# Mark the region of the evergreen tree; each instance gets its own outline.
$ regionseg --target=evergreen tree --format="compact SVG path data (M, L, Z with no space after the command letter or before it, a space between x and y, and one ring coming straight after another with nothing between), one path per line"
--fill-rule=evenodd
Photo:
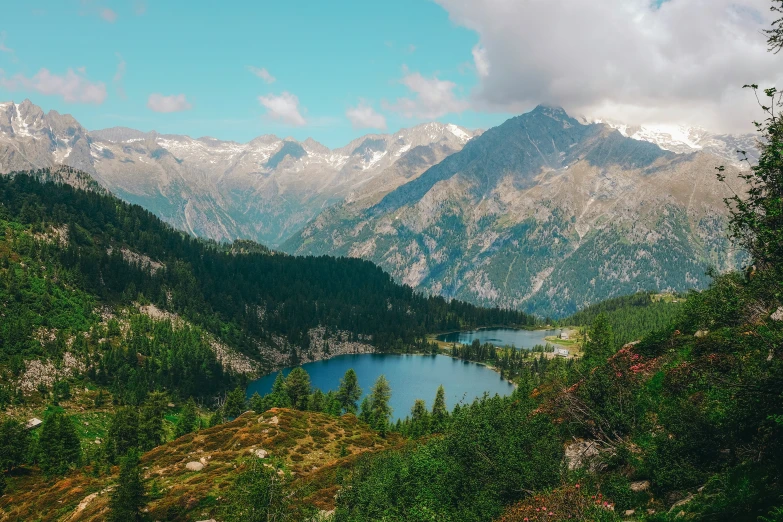
M254 393L249 400L249 405L252 410L257 413L262 413L268 409L268 405L270 401L268 400L269 396L263 397L257 392Z
M30 437L29 432L22 423L10 418L3 421L0 425L0 475L4 471L9 471L23 463L26 457L29 445Z
M339 401L337 400L335 392L330 390L325 396L324 401L325 402L324 411L330 415L335 416L340 416L342 412L342 408Z
M199 420L196 404L192 397L185 404L176 425L175 433L177 437L179 437L192 432L197 429Z
M222 408L217 408L210 418L209 425L210 427L214 427L219 425L224 422L224 418Z
M609 357L615 353L614 338L613 330L605 313L600 313L595 317L589 330L586 342L584 344L584 354L585 364L590 368L604 364Z
M38 444L38 461L42 471L48 476L65 474L71 466L78 466L81 462L82 455L80 442L74 425L70 417L58 409L46 416L42 426Z
M365 396L361 403L359 417L359 419L366 423L370 424L371 422L372 414L371 401L369 396Z
M316 389L310 396L309 400L308 409L309 411L320 412L324 412L326 404L325 400L325 396L320 389Z
M427 433L429 429L429 419L425 401L421 399L416 399L411 411L411 430L410 435L413 437L419 437Z
M226 500L222 507L220 520L227 522L285 522L306 519L297 517L299 506L292 503L292 497L289 493L288 488L289 479L287 475L278 473L276 469L267 468L260 459L254 459L248 462L247 469L240 474L227 492Z
M309 374L302 367L297 367L290 372L285 381L285 388L288 395L291 406L300 410L306 410L308 398L311 392L311 386Z
M141 408L139 416L139 448L143 451L148 451L164 443L165 441L165 430L163 422L168 402L168 398L164 393L158 392L153 392L148 395L147 399Z
M385 435L392 412L389 402L391 395L391 389L387 379L381 374L373 385L370 400L370 412L371 425L374 429Z
M437 391L432 410L432 430L436 432L442 430L448 417L448 412L445 400L445 391L442 385L440 385Z
M109 505L109 521L114 522L141 521L145 519L143 509L146 503L146 497L141 472L138 451L133 449L121 460L119 478L114 490L111 494Z
M243 413L245 406L245 392L241 387L237 387L227 395L223 409L224 416L229 419L234 419Z
M362 391L359 385L357 375L352 368L347 370L344 376L341 380L336 396L343 412L357 414L357 404L362 395Z
M139 415L136 408L130 407L123 407L118 409L112 418L108 430L107 436L106 451L111 462L115 462L126 454L132 449L137 449L139 446Z
M269 396L271 401L272 407L279 408L289 407L291 404L286 388L286 378L284 377L282 372L279 371L274 382Z

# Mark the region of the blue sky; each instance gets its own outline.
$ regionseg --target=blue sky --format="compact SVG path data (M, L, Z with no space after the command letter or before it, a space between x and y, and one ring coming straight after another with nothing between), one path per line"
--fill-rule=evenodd
M468 102L479 81L472 52L480 37L473 31L453 24L444 8L430 0L402 0L387 2L336 0L240 1L215 3L162 0L58 0L46 1L10 0L4 3L0 31L0 101L30 99L44 109L69 113L90 130L123 125L144 130L246 141L263 134L315 139L331 147L342 146L355 137L380 129L389 132L424 121L448 121L472 128L495 126L513 114L506 111L475 111Z

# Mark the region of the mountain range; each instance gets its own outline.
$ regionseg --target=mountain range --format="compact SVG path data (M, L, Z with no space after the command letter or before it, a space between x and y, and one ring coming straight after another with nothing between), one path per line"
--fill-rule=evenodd
M0 103L0 172L52 167L63 164L88 172L107 189L129 202L140 204L174 226L195 235L222 241L244 238L275 246L297 231L324 208L350 198L354 192L365 187L390 190L409 180L457 150L478 133L450 124L428 123L391 134L374 134L361 137L341 148L332 150L311 139L302 142L270 135L261 136L243 144L206 137L196 139L179 135L164 135L121 127L89 132L70 116L51 111L47 114L27 100L20 104Z
M706 285L710 266L722 271L736 266L742 258L725 239L726 212L723 200L732 190L716 179L714 168L727 160L706 152L678 154L647 141L631 139L606 124L583 124L560 109L543 106L487 131L424 174L380 198L357 199L330 208L283 245L283 250L299 254L331 254L365 258L377 263L397 279L425 291L487 305L512 307L560 317L604 298L646 290L681 290ZM730 183L738 190L737 167L727 166Z
M391 134L370 134L333 151L311 139L303 141L266 135L243 144L206 137L198 138L121 128L87 131L72 116L43 111L28 100L21 103L0 103L0 172L46 168L64 164L92 175L102 186L127 201L141 205L174 226L192 234L221 241L247 237L289 253L359 257L376 262L398 280L421 290L485 305L515 307L540 314L563 315L601 299L640 290L681 290L705 285L709 266L722 270L736 266L743 257L725 241L726 212L722 200L732 190L715 179L714 167L725 163L731 184L742 168L736 150L748 150L753 158L753 135L718 135L698 128L627 125L573 118L561 109L543 106L482 133L450 124L428 123Z

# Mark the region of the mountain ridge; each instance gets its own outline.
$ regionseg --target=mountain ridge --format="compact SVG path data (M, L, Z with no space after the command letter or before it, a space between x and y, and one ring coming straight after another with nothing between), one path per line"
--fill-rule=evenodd
M727 216L722 201L729 190L714 177L714 169L723 159L704 152L677 154L645 141L633 139L604 124L582 124L561 109L542 106L483 133L456 153L372 204L345 202L319 216L280 248L299 255L343 255L373 260L400 281L430 293L460 298L487 306L509 306L541 314L566 315L597 300L641 290L674 291L707 285L706 273L711 265L722 271L737 266L742 255L731 249L723 234ZM729 165L730 178L740 171Z

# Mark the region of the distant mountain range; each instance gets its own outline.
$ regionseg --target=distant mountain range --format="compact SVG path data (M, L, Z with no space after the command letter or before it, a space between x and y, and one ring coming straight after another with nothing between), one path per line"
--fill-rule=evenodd
M378 190L392 190L464 146L467 141L479 133L451 124L428 123L391 134L373 134L362 137L341 148L332 150L311 139L302 142L265 135L243 144L204 137L196 139L179 135L164 135L120 127L89 132L72 117L52 111L47 114L27 100L20 104L0 103L0 172L68 165L92 174L107 189L124 199L147 208L174 226L199 236L222 240L245 238L276 246L303 226L323 209L350 198L358 190L373 186Z
M726 217L723 201L729 190L715 179L714 166L725 164L731 177L739 173L738 149L753 153L754 136L720 135L689 127L632 127L616 123L579 121L558 108L540 107L483 133L448 124L428 123L394 133L366 135L334 151L310 139L303 142L264 135L245 144L121 128L87 131L72 116L43 111L27 100L21 104L0 103L0 172L67 165L91 174L101 185L127 201L140 204L176 227L196 235L219 240L252 239L294 254L326 254L359 257L374 261L400 281L422 290L483 304L515 307L541 314L564 315L598 300L639 290L681 290L706 284L708 266L724 269L736 266L742 255L731 250L724 233Z

